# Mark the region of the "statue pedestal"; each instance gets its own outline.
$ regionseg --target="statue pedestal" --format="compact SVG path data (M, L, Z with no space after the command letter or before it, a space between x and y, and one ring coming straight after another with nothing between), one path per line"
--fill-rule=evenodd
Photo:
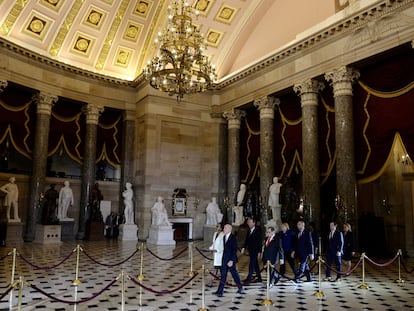
M24 224L20 222L13 221L9 221L7 225L7 230L6 245L9 246L9 244L14 244L23 243L23 228Z
M74 233L74 220L62 220L60 221L61 227L61 240L64 241L73 241L74 239L75 234Z
M213 236L216 231L216 226L214 225L204 225L203 232L203 240L206 242L212 242Z
M138 230L138 229L137 225L133 224L121 224L119 228L119 234L118 239L124 241L137 241L138 239L138 234L137 236Z
M173 237L174 237L174 229L171 228L171 226L151 226L149 230L149 239L148 237L147 242L148 244L161 245L171 245L175 246L176 242Z
M50 244L60 244L61 242L61 225L43 225L37 224L36 227L35 239L34 241L35 243Z

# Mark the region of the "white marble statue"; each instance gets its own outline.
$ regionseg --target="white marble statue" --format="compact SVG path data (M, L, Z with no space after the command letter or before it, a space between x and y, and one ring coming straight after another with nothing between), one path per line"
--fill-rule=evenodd
M237 196L236 202L236 206L233 207L233 212L234 218L233 225L239 225L243 224L244 221L243 216L243 207L244 199L246 192L246 186L245 184L241 184Z
M3 204L7 209L7 217L8 221L11 221L20 222L20 219L18 213L18 187L15 182L16 180L14 176L9 179L9 183L6 184L1 187L0 188L2 192L6 193ZM12 208L13 206L13 218L10 217L11 206Z
M64 181L64 187L61 188L59 193L58 206L58 216L59 220L65 219L69 219L67 217L67 213L70 206L72 206L74 202L74 198L72 188L71 190L69 181Z
M160 195L152 208L151 207L152 215L152 225L155 226L172 226L168 219L168 215L163 202L163 199Z
M207 205L206 211L207 217L206 221L206 225L210 225L214 226L221 222L223 217L223 215L221 212L216 200L216 197L212 197L212 201Z
M278 182L278 178L274 176L273 180L273 184L269 187L269 194L268 205L271 209L272 213L272 219L276 224L280 224L281 222L281 205L279 201L280 189L282 185L282 184Z
M125 224L128 225L133 225L134 223L134 217L133 204L132 200L133 196L132 184L128 182L127 181L125 188L127 188L123 191L122 195L124 199L124 203L125 207L124 212Z

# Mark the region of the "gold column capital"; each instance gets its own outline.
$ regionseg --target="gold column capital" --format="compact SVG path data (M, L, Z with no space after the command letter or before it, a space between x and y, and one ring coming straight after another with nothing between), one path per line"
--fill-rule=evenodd
M228 112L224 112L223 115L223 116L228 122L228 128L231 129L240 129L241 121L242 118L246 116L246 112L238 109L234 109L234 110Z
M274 110L275 106L280 104L280 100L279 99L272 96L264 96L255 100L254 101L254 105L260 112L260 119L266 119L264 118L270 119L274 119Z
M0 80L0 93L4 91L3 90L8 86L8 81L6 80Z
M36 102L37 108L37 113L40 114L45 114L50 116L53 105L58 101L58 96L45 92L40 92L36 94L32 97L32 101Z
M342 66L334 70L325 74L325 79L330 83L333 88L334 93L334 97L346 95L353 96L352 87L352 83L360 77L360 73L356 70L345 66Z

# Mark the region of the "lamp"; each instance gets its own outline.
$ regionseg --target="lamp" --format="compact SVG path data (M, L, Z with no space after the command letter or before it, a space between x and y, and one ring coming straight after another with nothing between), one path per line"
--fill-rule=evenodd
M166 28L162 31L158 33L155 43L159 48L158 55L149 61L144 69L144 75L152 87L168 94L177 96L177 101L181 100L185 94L191 94L206 91L210 86L216 77L215 69L210 63L208 59L203 53L206 48L206 41L200 32L192 22L192 14L198 16L198 12L194 10L185 0L172 0L172 4L168 6L168 23Z

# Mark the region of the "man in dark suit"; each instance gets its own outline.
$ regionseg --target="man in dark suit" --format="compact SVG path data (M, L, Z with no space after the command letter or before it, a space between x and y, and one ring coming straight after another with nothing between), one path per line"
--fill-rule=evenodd
M314 249L311 234L309 231L305 230L305 224L303 220L299 220L297 223L298 233L295 240L293 249L292 254L292 258L297 258L300 264L297 272L295 276L295 283L297 283L301 277L305 274L308 282L312 281L312 280L308 263L308 258L313 261L314 257Z
M247 278L243 281L246 283L251 283L254 270L256 273L257 282L262 282L262 281L258 259L261 255L262 247L262 236L260 228L256 226L255 220L250 218L246 221L249 228L246 237L244 245L241 251L242 255L244 253L246 248L248 250L250 259L249 264L249 270Z
M223 296L224 287L226 283L227 274L229 270L238 288L237 293L242 294L244 293L240 278L236 268L237 258L237 239L232 233L232 227L230 224L226 224L223 229L224 236L223 239L224 247L222 260L221 271L221 279L217 290L214 294L219 297Z
M270 271L270 285L273 286L273 281L275 284L279 281L280 277L278 274L276 276L275 270L278 263L280 262L281 266L284 262L284 253L280 236L276 232L275 228L270 225L267 229L267 237L263 249L263 253L262 258L265 268L268 260L274 267Z
M341 271L341 258L343 250L343 237L342 233L337 228L337 222L330 222L330 232L328 237L328 241L326 251L327 260L326 261L327 266L326 271L326 276L325 281L331 281L331 271L330 266L335 262L337 272ZM337 277L335 281L341 281L341 274L337 273Z

